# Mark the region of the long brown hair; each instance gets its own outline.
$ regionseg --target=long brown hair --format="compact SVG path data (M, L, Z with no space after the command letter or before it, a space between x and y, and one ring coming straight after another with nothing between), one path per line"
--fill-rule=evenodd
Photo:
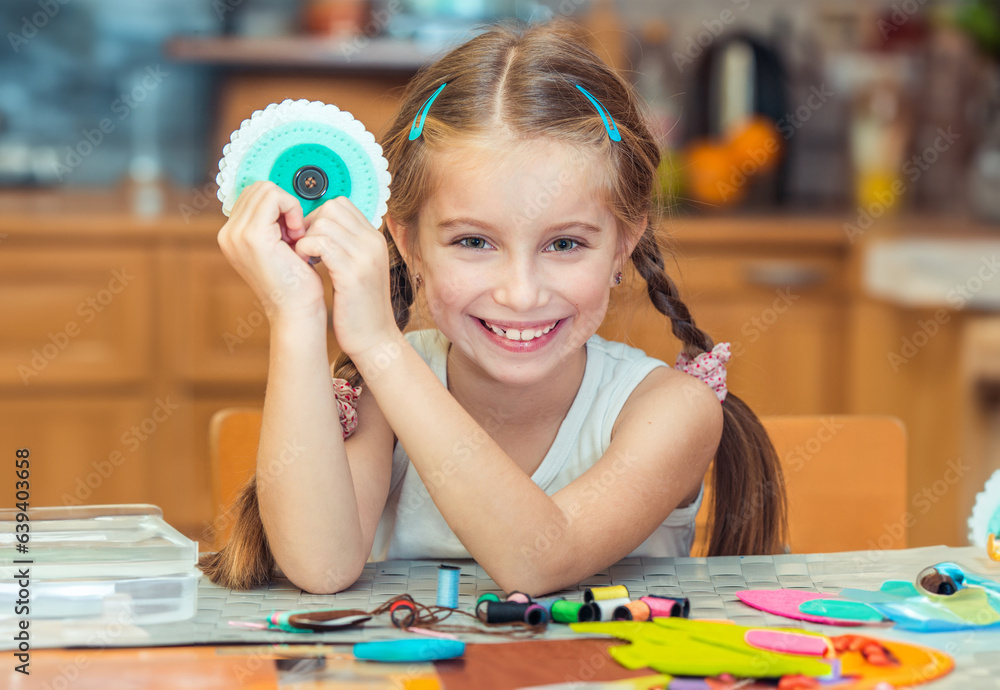
M661 225L655 217L654 192L660 153L633 88L586 47L578 27L565 19L526 27L510 22L497 24L420 71L407 85L398 114L381 140L392 178L388 215L403 226L415 228L422 208L434 189L433 154L466 145L482 149L506 138L545 138L567 143L606 162L603 178L607 205L615 216L622 246L637 232L642 233L630 258L655 308L671 320L672 331L690 357L711 350L714 342L695 323L666 270L656 231ZM781 548L785 516L784 488L778 457L760 421L742 401L730 392L723 404L724 426L714 465L709 555L774 553ZM235 588L252 587L269 581L274 564L258 512L254 478L241 491L232 513L233 533L225 548L198 563L213 582ZM392 297L398 327L403 330L409 321L415 290L388 228L382 227L390 249ZM615 120L622 141L611 141L599 113L576 87L582 86L605 106ZM448 83L429 108L420 137L410 141L411 122L442 83ZM360 374L343 353L335 363L336 376L360 385ZM412 232L406 234L411 256L415 241Z

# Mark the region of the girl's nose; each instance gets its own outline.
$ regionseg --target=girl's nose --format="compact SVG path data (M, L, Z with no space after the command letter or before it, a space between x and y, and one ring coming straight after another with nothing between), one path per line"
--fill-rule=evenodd
M545 303L547 299L547 291L544 285L544 277L538 268L529 261L513 260L504 263L499 269L499 274L496 279L494 291L494 300L514 312L523 313L528 313Z

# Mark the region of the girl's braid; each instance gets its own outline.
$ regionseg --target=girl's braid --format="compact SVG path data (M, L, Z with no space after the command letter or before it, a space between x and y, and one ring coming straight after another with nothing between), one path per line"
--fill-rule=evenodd
M673 333L684 345L684 352L691 357L713 350L713 341L707 334L695 326L689 310L681 300L678 289L666 272L663 257L651 226L647 226L632 255L632 262L640 276L645 280L649 297L656 309L670 318Z

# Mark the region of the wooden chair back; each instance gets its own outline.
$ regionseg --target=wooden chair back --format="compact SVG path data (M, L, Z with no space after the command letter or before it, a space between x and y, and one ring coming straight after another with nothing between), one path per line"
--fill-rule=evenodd
M217 551L227 542L232 526L227 521L227 510L234 502L239 489L254 473L263 411L259 408L226 408L215 413L210 422L209 437L213 506L214 544Z
M905 427L898 418L885 416L838 415L763 417L762 421L775 447L783 469L788 501L788 545L792 553L809 553L906 548L907 528L912 516L907 510L907 464ZM707 553L707 534L704 528L708 517L707 499L697 517L699 529L693 554ZM706 484L706 499L711 487Z

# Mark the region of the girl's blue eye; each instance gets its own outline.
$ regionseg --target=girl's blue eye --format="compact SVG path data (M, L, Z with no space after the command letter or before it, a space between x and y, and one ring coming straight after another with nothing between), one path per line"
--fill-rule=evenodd
M579 241L569 238L559 238L552 243L549 247L555 247L557 252L570 252L577 249L582 245Z
M465 247L473 249L485 249L488 244L484 238L472 236L474 237L465 237L457 240L457 243Z

